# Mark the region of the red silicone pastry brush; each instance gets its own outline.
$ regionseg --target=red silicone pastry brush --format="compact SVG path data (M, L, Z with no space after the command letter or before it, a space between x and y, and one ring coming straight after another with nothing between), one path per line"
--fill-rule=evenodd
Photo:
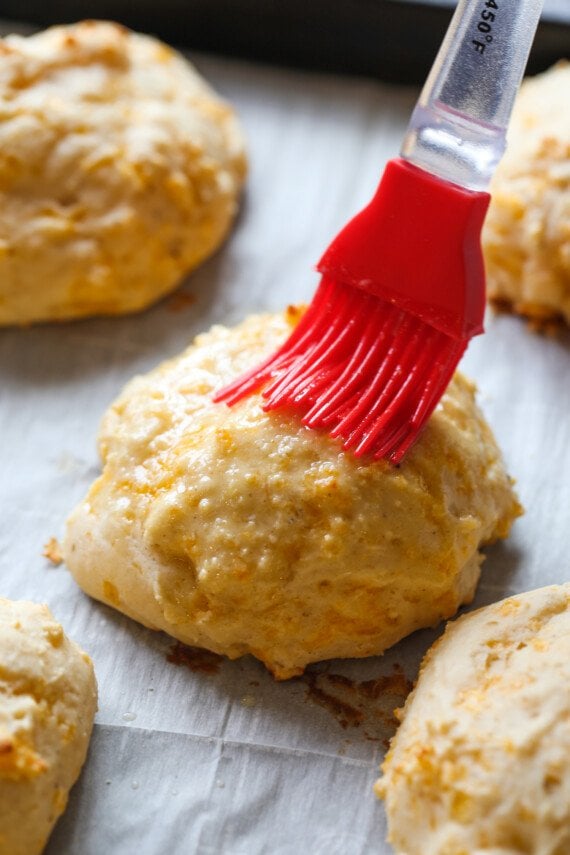
M374 198L335 238L317 265L323 277L308 309L286 342L266 361L215 394L214 400L232 405L261 388L265 411L287 406L298 412L307 427L326 430L357 456L368 454L398 463L416 439L443 394L470 339L484 330L485 286L480 234L490 197L485 189L504 150L506 128L542 7L542 0L461 0L413 115L399 157L388 163Z

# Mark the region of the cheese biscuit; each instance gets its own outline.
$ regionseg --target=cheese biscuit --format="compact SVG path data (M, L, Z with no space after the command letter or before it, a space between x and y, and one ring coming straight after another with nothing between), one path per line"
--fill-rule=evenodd
M560 63L547 72L525 81L518 96L509 129L507 150L497 170L491 186L492 199L483 231L483 245L487 272L488 292L491 301L508 308L540 324L560 320L570 324L570 112L568 105L570 86L570 63Z
M565 855L570 852L570 584L548 587L518 595L471 613L448 625L443 637L431 648L423 662L417 686L405 703L402 722L383 765L384 774L376 790L386 801L390 841L398 855L542 855Z
M10 36L0 42L0 326L101 315L114 315L141 310L174 288L187 273L212 254L225 237L235 215L246 168L243 136L233 109L218 97L187 60L161 42L107 22L85 21L78 24L52 28L31 37Z
M69 790L77 779L86 755L96 709L97 693L92 663L88 656L66 637L61 626L56 622L47 607L24 601L15 602L0 598L0 855L35 855L43 850L55 822L65 809Z
M84 591L153 628L164 630L181 641L235 657L250 653L262 660L279 679L299 674L309 662L332 657L358 657L377 654L417 628L433 625L471 600L480 574L481 546L508 535L512 521L521 511L492 434L475 404L473 385L458 374L420 439L401 466L354 457L326 434L307 429L289 411L263 412L258 393L231 408L212 402L212 393L277 349L301 315L292 307L284 314L253 316L233 329L218 326L198 338L185 353L130 383L105 416L99 439L104 471L69 520L63 551L68 567Z

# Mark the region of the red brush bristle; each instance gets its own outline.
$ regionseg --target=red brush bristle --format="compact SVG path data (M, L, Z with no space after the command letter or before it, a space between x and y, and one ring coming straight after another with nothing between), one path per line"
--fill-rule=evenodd
M289 339L269 359L215 395L214 400L234 404L253 391L262 390L264 411L292 407L308 428L327 430L357 456L366 454L398 463L413 444L440 399L471 337L482 332L485 301L483 260L480 245L480 233L490 196L484 193L464 189L421 170L400 158L388 163L374 199L335 237L317 265L323 277L311 304Z
M267 360L216 394L214 400L232 404L263 387L264 411L270 411L282 407L294 407L302 416L302 423L313 429L327 429L331 435L343 439L343 449L351 449L356 456L386 457L397 464L411 446L441 397L467 344L442 333L414 316L379 298L324 277L308 310L284 345Z
M325 311L331 311L332 305L330 293L335 283L323 278L309 307L289 337L279 349L262 363L244 374L215 394L212 399L216 402L224 402L230 406L238 402L249 394L258 390L268 381L290 365L299 354L305 357L313 342L326 327Z

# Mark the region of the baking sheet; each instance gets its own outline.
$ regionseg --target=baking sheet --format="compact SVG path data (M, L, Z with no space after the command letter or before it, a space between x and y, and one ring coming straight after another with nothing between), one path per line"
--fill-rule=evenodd
M2 0L2 15L7 18L23 18L42 27L57 21L72 22L85 17L113 18L136 30L153 33L166 40L187 48L289 66L345 74L363 74L390 82L418 84L425 80L448 25L457 0L306 0L281 0L275 3L262 0L169 0L52 0ZM563 54L570 53L570 5L567 0L544 0L544 8L529 61L532 74L545 69Z
M243 210L234 233L224 248L186 283L178 294L140 316L0 331L0 595L46 601L65 628L94 658L100 689L99 710L87 764L47 848L48 855L189 855L259 855L391 853L385 843L385 815L371 788L394 725L389 711L403 700L403 678L414 679L419 660L439 630L416 633L379 658L317 665L309 679L276 683L257 661L191 663L194 669L168 662L172 641L83 596L63 566L54 567L40 554L49 537L62 535L64 519L100 471L94 441L102 412L130 377L181 351L196 333L216 322L233 323L252 311L279 309L289 302L311 298L317 279L311 268L340 226L370 198L385 160L395 155L417 91L375 83L265 68L241 62L195 56L199 69L237 106L249 137L251 172ZM537 586L568 580L569 389L570 338L549 339L531 335L520 321L505 316L488 318L487 334L472 343L462 366L480 386L480 401L497 436L527 512L507 542L488 549L476 605Z

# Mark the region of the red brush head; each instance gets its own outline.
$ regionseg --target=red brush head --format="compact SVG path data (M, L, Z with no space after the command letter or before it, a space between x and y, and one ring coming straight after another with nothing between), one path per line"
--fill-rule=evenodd
M480 233L490 195L468 191L433 177L400 159L389 163L374 199L335 239L318 265L324 276L308 310L283 346L262 364L217 393L214 399L232 404L261 387L266 411L286 406L298 411L307 427L327 430L357 456L366 454L398 463L416 440L444 392L471 336L481 332L485 305L484 271L480 242Z
M367 207L352 219L333 241L320 260L318 270L328 277L360 289L393 303L454 338L469 338L482 332L485 306L484 266L480 243L481 230L490 199L489 193L470 191L433 176L399 158L388 163L375 196Z

